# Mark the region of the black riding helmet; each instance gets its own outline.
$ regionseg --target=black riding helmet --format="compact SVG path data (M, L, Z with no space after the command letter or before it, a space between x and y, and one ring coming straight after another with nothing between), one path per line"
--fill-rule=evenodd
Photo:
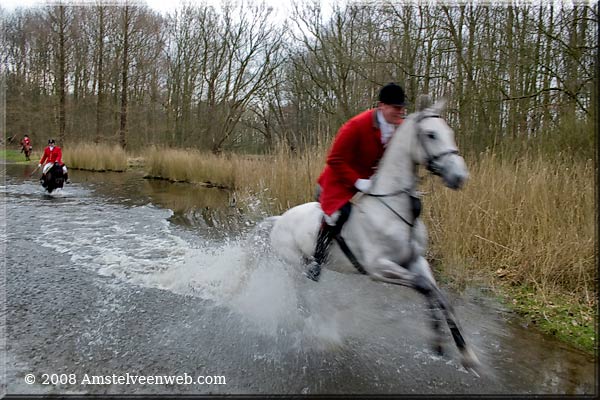
M405 106L405 95L404 91L402 87L395 83L391 82L382 87L379 93L379 101L382 103L395 106Z
M55 140L53 139L49 139L48 142L49 146L50 144L54 145L55 144Z

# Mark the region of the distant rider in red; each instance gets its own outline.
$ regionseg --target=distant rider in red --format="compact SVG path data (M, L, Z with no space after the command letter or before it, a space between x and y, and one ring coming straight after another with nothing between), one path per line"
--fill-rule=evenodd
M26 159L27 161L31 161L29 156L32 150L31 139L27 136L29 135L24 135L24 137L21 141L21 145L22 147L20 152L25 153Z
M62 166L65 181L68 185L70 182L67 169L65 165L62 161L62 152L61 148L55 145L55 140L51 138L48 142L48 146L44 150L44 152L38 166L39 167L44 166L42 171L43 177L55 162Z

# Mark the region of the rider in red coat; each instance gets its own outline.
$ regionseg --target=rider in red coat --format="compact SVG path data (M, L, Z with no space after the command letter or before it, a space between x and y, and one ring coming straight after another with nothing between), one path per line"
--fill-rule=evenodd
M318 281L322 265L326 258L329 245L334 236L340 233L343 224L348 218L351 210L350 199L359 191L368 192L371 185L370 178L374 173L390 138L403 121L405 114L405 95L401 86L390 82L380 90L377 108L365 111L352 118L341 127L334 140L326 161L326 165L318 180L318 200L325 215L318 234L314 256L306 274L308 278Z
M24 151L26 158L28 162L30 159L29 155L32 149L31 141L28 135L24 135L24 137L21 141L21 146L22 146L21 150L22 154Z
M70 183L68 176L68 172L66 167L62 160L62 152L61 148L55 145L55 139L49 139L48 146L44 149L44 153L38 165L38 167L44 166L42 171L44 176L46 173L55 162L62 166L64 177L66 183Z

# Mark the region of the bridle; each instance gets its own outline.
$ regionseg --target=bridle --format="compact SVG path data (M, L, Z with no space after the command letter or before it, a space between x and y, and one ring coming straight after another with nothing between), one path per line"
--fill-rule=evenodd
M376 198L380 202L405 223L412 228L414 227L414 222L418 216L414 211L414 206L415 202L419 202L419 208L420 206L420 199L416 194L414 188L407 189L400 189L396 191L384 194L364 193L365 195ZM417 133L416 135L425 155L425 166L428 171L434 175L441 176L442 171L438 165L437 161L448 155L454 154L458 155L459 153L458 149L447 150L436 154L433 154L429 151L425 141L426 132L420 127L420 122L428 118L441 118L440 114L427 113L429 114L423 113L416 118L415 122L417 129ZM413 206L413 221L411 222L402 216L387 203L382 198L398 196L403 194L408 195L411 199ZM415 171L416 171L417 163L413 162Z
M422 129L419 124L422 121L427 118L441 118L440 114L420 114L415 121L418 128L417 137L422 148L425 154L425 165L426 169L434 175L440 176L442 171L440 169L437 163L438 160L447 155L454 154L458 155L459 153L458 149L454 149L441 152L437 154L431 154L428 149L425 143L425 139L426 133Z

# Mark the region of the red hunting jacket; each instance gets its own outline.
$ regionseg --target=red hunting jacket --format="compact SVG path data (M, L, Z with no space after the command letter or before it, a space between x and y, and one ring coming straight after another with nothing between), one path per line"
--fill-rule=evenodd
M49 146L47 146L44 150L43 156L42 157L40 161L40 164L44 165L45 162L50 163L58 162L58 163L62 165L62 152L60 147L56 146L55 146L51 151Z
M377 109L371 109L361 113L347 121L339 130L335 138L327 158L325 167L318 180L321 190L319 201L324 212L329 215L335 212L351 199L357 190L354 186L357 179L368 179L373 175L384 152L385 148L381 140L381 133L376 115Z

